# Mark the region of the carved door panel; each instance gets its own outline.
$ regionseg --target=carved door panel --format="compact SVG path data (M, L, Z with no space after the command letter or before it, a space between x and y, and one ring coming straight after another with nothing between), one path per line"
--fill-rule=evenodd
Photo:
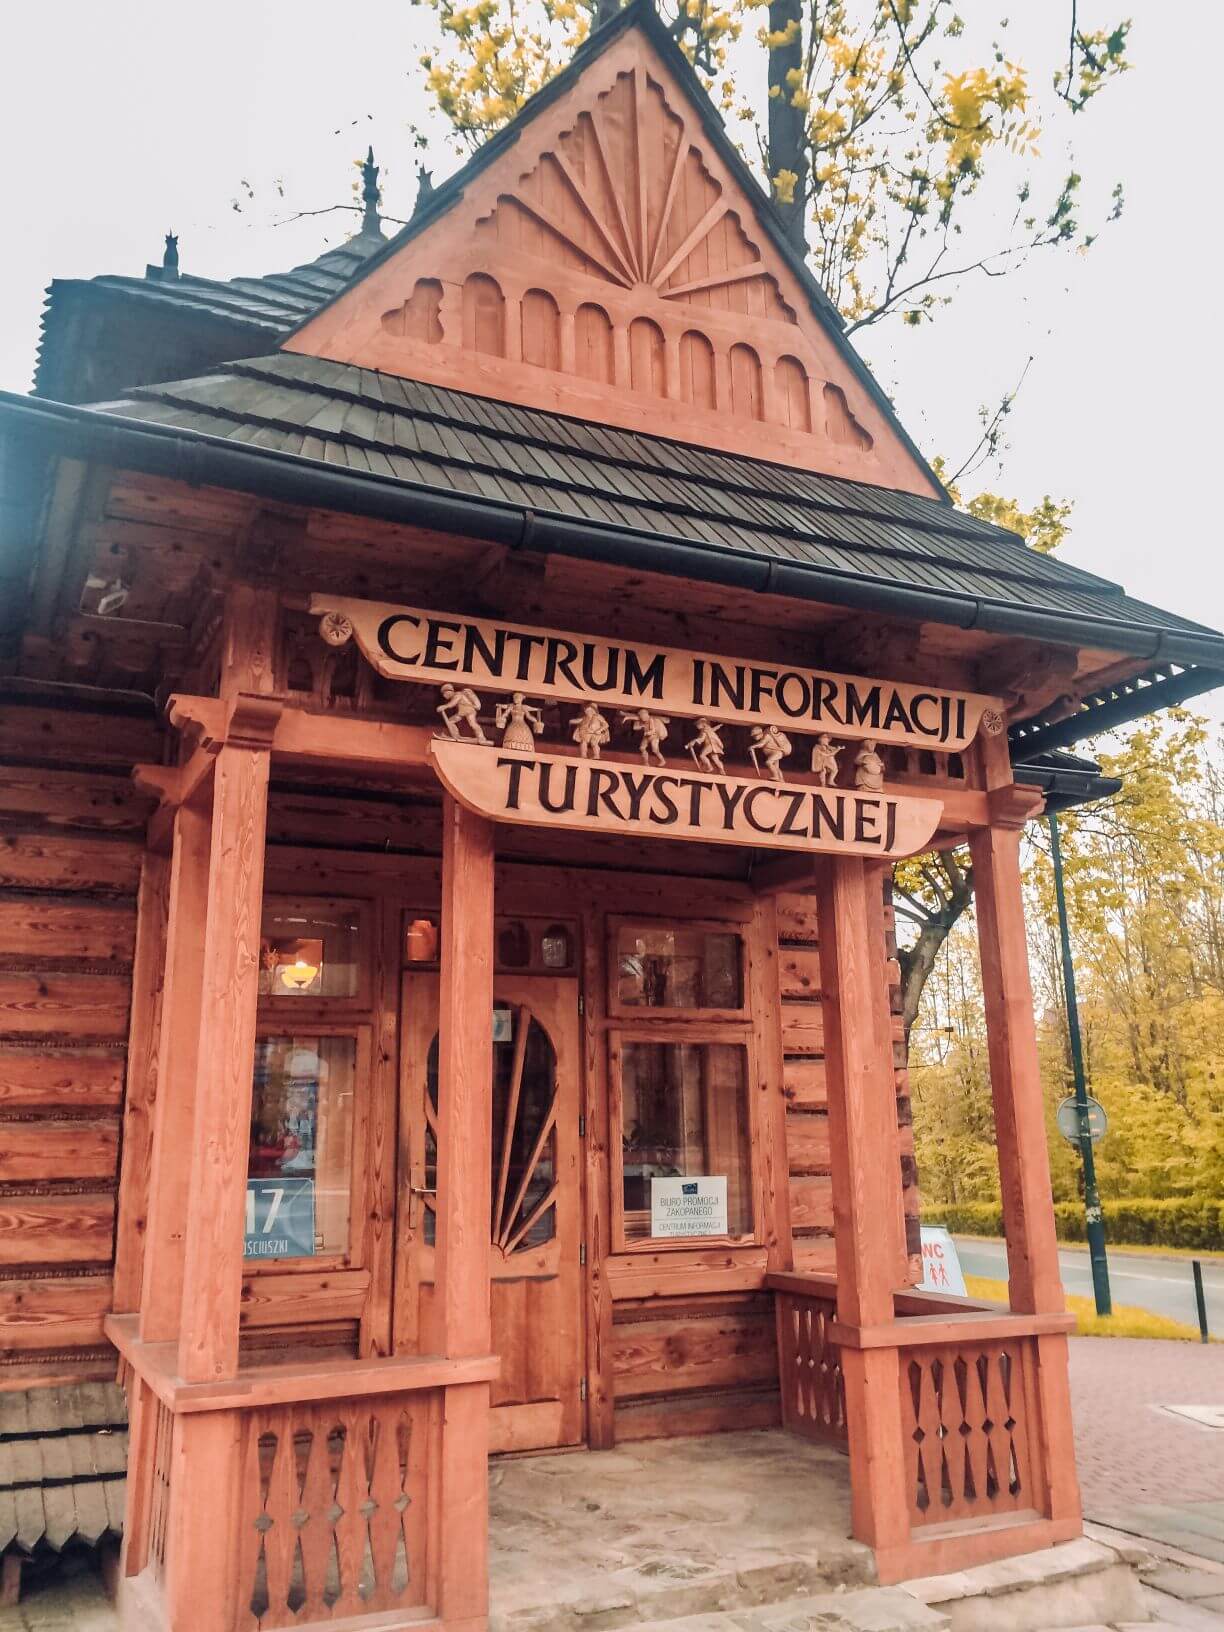
M584 1431L581 1385L583 1369L577 986L575 980L535 976L501 976L495 982L492 1106L490 1261L493 1352L501 1356L501 1376L492 1386L491 1451L518 1450L581 1443ZM430 1352L435 1265L438 1080L438 984L436 975L413 973L404 976L401 1060L401 1122L395 1323L397 1353Z

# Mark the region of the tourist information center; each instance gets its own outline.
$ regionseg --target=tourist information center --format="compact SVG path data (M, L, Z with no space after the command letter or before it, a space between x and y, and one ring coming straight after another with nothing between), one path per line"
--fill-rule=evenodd
M1053 781L1084 776L1059 749L1219 681L1224 640L955 509L898 423L653 12L631 5L392 239L382 235L372 161L361 234L302 269L228 284L189 276L173 252L146 276L52 285L35 397L0 397L8 580L1 736L0 1336L9 1391L119 1376L131 1410L120 1603L124 1628L483 1626L486 1616L489 1457L778 1426L846 1453L852 1496L846 1522L887 1582L1026 1551L1079 1533L1067 1357L1021 896L1021 833ZM1011 1308L919 1292L919 1216L890 889L893 862L965 845L973 861Z

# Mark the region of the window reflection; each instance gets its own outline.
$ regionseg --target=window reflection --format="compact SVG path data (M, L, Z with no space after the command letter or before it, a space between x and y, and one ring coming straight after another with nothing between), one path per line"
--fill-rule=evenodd
M736 933L687 928L621 925L617 935L617 995L621 1007L738 1010L743 1007L740 938Z

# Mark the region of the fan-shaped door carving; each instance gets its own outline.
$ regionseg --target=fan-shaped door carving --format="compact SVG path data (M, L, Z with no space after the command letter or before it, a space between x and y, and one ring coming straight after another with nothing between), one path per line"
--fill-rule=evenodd
M582 1439L581 1377L582 1361L578 1091L577 992L573 979L536 976L499 977L495 990L491 1099L489 1236L493 1349L501 1357L501 1374L492 1391L491 1445L496 1451L576 1443ZM399 1166L394 1340L397 1353L430 1352L438 1208L437 1151L446 1087L439 1079L437 976L422 973L405 975L401 1048L401 1145Z
M506 1259L555 1239L557 1200L557 1053L547 1032L526 1004L495 1005L492 1085L491 1246ZM436 1032L429 1046L426 1075L425 1122L425 1185L420 1188L426 1211L425 1234L431 1245L435 1237L439 1075L438 1071L439 1041Z

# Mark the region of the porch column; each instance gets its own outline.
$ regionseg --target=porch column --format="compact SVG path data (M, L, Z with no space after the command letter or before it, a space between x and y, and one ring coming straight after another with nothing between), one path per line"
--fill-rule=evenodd
M143 1273L139 1310L141 1340L152 1342L174 1340L178 1336L182 1293L204 968L204 940L200 927L206 924L211 840L210 782L196 798L174 811L166 933L161 1026L159 1035Z
M896 1260L897 1163L896 1108L882 948L874 945L870 926L882 920L879 866L852 857L821 857L815 866L837 1273L837 1322L851 1329L891 1324ZM853 1535L877 1548L900 1546L910 1540L909 1503L905 1482L898 1353L894 1347L841 1347L849 1438Z
M213 781L207 909L203 930L203 981L195 1088L178 1360L179 1375L189 1383L233 1377L237 1370L245 1194L252 1095L266 824L271 738L281 707L280 698L244 694L234 699L224 744L217 753Z
M439 1056L438 1193L434 1330L440 1353L454 1358L488 1354L491 1344L490 1263L494 845L492 824L445 796L443 803ZM490 1391L488 1382L447 1387L443 1397L437 1526L430 1552L434 1574L433 1605L450 1632L461 1623L484 1626L488 1605L488 1431Z
M979 830L971 836L982 979L1009 1280L1009 1302L1014 1313L1059 1313L1065 1306L1058 1257L1033 1001L1028 963L1019 856L1021 814L1006 823ZM1061 1334L1038 1335L1035 1375L1047 1515L1054 1520L1079 1520L1081 1514L1069 1386L1067 1338Z

